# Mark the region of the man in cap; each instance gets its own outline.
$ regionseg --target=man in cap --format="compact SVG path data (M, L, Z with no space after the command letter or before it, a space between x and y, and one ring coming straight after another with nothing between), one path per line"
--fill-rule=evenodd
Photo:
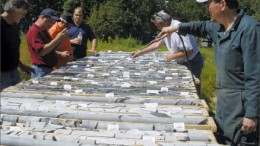
M33 72L33 69L28 66L24 65L20 60L20 51L19 51L21 39L20 41L19 30L17 23L19 23L22 18L24 18L27 13L29 8L29 3L25 0L10 0L5 3L4 7L4 11L1 15L0 19L1 27L1 82L0 91L12 85L14 85L20 82L21 78L19 73L17 69L18 65L21 69L21 70L27 73Z
M158 49L164 44L166 45L170 53L166 56L166 60L169 61L174 60L179 64L187 66L190 71L191 69L191 71L197 79L200 79L200 75L204 64L203 58L198 50L198 45L197 45L195 37L191 35L179 36L177 33L173 33L169 36L164 38L164 39L156 41L149 46L141 50L136 51L131 54L134 58L155 50ZM177 20L172 19L171 16L162 10L154 15L153 15L151 19L152 23L156 26L158 30L160 30L164 27L169 26L173 26L178 24L181 23ZM182 45L181 36L184 41L185 47L187 51L189 62L188 62L186 56L183 44ZM200 94L200 84L196 84L197 92L199 96ZM187 64L189 63L191 65L190 66Z
M57 52L60 54L61 54L58 58L58 62L53 68L54 70L58 69L62 66L63 66L68 62L73 60L73 55L72 57L73 51L71 46L70 39L68 38L66 38L62 44L59 47L56 51ZM66 29L67 30L69 29L71 25L73 25L72 15L68 13L61 14L60 21L56 22L48 31L52 39L53 39L62 31Z
M258 132L257 127L259 118L260 84L260 24L250 16L246 15L244 11L238 8L238 0L197 0L198 2L207 4L207 8L211 17L211 21L205 21L186 23L182 23L178 25L163 28L158 37L160 37L166 34L170 34L177 31L181 34L185 34L189 33L201 37L208 37L213 41L215 52L217 91L217 106L215 118L220 130L225 137L225 138L231 140L234 133L238 136L240 131L236 133L235 132L236 127L240 127L241 132L247 133ZM230 145L230 141L225 141Z
M68 31L65 29L59 33L57 35L54 39L52 39L48 32L48 31L53 25L56 21L60 21L60 18L59 18L54 10L49 8L47 8L43 10L38 18L35 23L33 23L27 33L27 42L31 57L32 64L32 68L34 68L36 72L31 75L32 78L38 78L43 76L51 72L53 67L57 64L58 60L58 56L63 56L57 51L56 51L65 39L68 38Z

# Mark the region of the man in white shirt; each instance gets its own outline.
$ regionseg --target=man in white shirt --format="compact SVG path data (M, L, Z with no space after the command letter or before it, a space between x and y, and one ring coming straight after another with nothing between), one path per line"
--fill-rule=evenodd
M200 75L204 64L203 58L198 50L198 46L196 42L195 37L191 35L181 36L187 51L190 67L188 65L187 57L186 57L183 44L180 37L177 33L172 33L172 34L151 44L151 45L141 50L136 51L131 54L133 58L137 57L142 55L156 50L159 48L164 44L166 45L169 51L169 53L166 57L167 62L168 61L174 60L179 64L181 64L187 66L189 70L191 70L193 74L196 78L200 79ZM168 14L162 10L162 11L159 12L152 16L151 21L157 28L160 31L163 27L170 26L178 25L180 22L177 20L173 20L169 14ZM200 95L200 84L196 85L198 95Z

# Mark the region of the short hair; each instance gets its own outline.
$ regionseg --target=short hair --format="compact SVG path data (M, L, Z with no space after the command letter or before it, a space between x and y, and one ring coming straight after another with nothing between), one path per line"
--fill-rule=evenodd
M20 9L28 10L29 8L29 2L28 4L27 0L9 0L5 3L4 7L4 11L7 12L11 12L18 11Z
M156 13L153 15L152 16L151 20L156 22L159 23L166 22L170 22L172 18L172 17L163 10L159 11L161 12Z
M225 2L226 2L229 9L237 9L239 7L238 0L225 0ZM217 1L217 3L222 1L220 0L215 0L216 3Z

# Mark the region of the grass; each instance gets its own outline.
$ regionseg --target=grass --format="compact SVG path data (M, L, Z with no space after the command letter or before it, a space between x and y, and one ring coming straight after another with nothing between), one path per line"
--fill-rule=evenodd
M207 102L209 106L212 110L215 110L215 104L213 99L211 98L215 97L215 80L216 72L214 62L214 50L211 48L201 48L200 51L201 52L203 57L204 57L204 67L201 76L201 84L202 82L201 89L201 93ZM110 43L104 42L100 40L99 39L98 44L97 51L99 51L104 52L110 50L116 52L120 51L131 52L138 49L141 49L144 45L140 42L132 38L124 39L116 38ZM22 35L21 40L20 60L25 64L31 66L31 62L29 52L27 46L25 35ZM23 80L28 80L29 76L22 72L21 73ZM166 51L167 49L166 47L162 47L161 49L160 47L160 51Z

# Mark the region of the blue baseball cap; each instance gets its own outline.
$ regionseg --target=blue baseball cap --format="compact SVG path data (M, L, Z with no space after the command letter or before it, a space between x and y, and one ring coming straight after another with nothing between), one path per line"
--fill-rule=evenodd
M57 21L60 21L60 19L57 15L56 11L54 11L54 10L50 8L47 8L43 10L40 15L46 16L51 18Z

